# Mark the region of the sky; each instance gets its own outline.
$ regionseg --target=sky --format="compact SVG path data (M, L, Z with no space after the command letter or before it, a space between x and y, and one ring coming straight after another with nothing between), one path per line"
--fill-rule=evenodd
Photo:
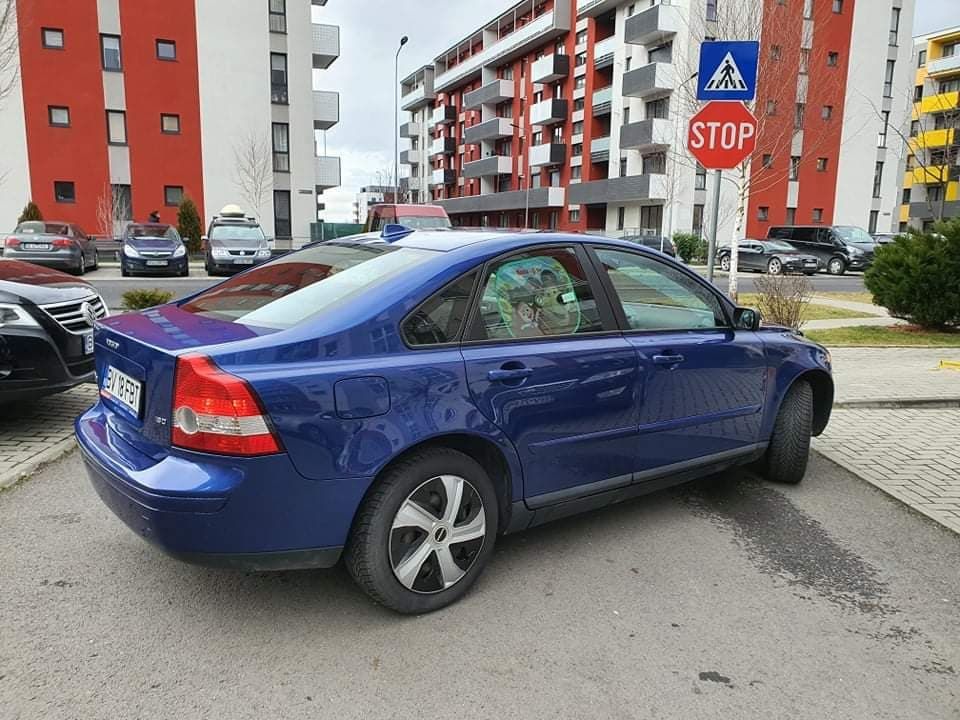
M427 63L454 43L514 4L516 0L330 0L325 7L314 8L314 21L340 25L341 55L329 70L316 72L315 87L340 92L340 124L326 133L327 153L342 157L342 189L353 193L364 185L376 183L390 169L396 131L393 112L394 60L401 35L409 35L409 41L400 54L399 71L401 78ZM960 0L916 0L914 34L922 34L960 23Z

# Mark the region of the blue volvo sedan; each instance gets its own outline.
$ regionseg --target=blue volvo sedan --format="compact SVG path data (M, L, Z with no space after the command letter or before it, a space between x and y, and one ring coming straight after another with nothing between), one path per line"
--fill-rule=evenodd
M805 473L811 436L821 434L829 420L833 397L830 355L825 349L782 327L761 327L757 312L735 306L705 280L664 255L634 244L576 235L440 231L416 231L397 239L387 234L316 245L264 264L184 300L142 312L100 320L94 336L101 399L76 422L76 433L93 485L104 502L136 533L175 557L200 563L255 570L330 567L343 558L350 573L373 599L401 613L424 613L450 604L465 594L488 563L498 536L640 495L737 465L752 463L771 481L797 483Z

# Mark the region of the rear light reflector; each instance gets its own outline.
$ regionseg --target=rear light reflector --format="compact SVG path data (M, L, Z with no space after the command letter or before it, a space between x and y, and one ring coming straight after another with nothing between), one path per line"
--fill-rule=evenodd
M70 239L66 238L57 238L53 240L52 245L54 247L71 247L73 243Z
M15 248L20 246L21 242L18 238L10 236L6 239L5 244L6 247Z
M207 356L189 355L177 359L174 388L172 444L180 448L216 454L240 456L259 456L281 453L282 448L259 401L246 381L221 370Z

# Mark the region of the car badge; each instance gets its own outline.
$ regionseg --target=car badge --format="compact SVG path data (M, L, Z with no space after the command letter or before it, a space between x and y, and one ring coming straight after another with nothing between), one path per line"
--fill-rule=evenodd
M96 313L92 305L88 302L83 302L80 308L81 315L89 327L92 328L96 325L97 319Z

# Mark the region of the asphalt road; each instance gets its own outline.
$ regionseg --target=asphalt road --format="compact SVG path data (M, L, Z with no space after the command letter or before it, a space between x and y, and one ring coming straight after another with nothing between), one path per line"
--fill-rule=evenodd
M960 539L824 460L814 459L808 481L798 487L771 487L744 473L733 473L501 540L485 575L462 603L429 616L405 619L371 604L341 570L247 575L192 567L161 556L120 524L95 498L76 453L0 496L0 713L5 720L76 718L490 718L865 719L928 720L960 717Z
M121 278L118 268L106 268L86 274L85 279L96 286L111 309L119 309L122 305L123 292L138 288L158 288L173 292L176 298L188 295L223 281L224 278L208 278L202 267L191 269L191 278L155 278L151 277ZM853 274L837 277L822 274L811 279L816 290L823 292L864 292L863 274ZM754 292L757 275L752 273L740 273L739 278L740 292ZM716 273L715 284L725 291L727 287L728 276L723 273Z

